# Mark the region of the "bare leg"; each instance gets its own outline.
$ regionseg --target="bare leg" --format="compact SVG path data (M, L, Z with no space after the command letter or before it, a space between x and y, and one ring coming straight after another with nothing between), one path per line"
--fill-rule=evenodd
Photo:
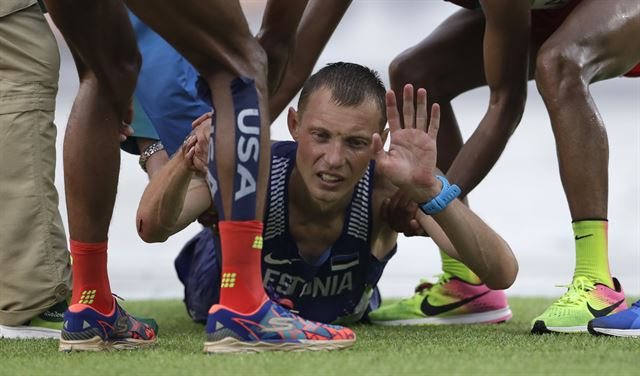
M116 194L119 168L119 127L124 118L135 84L140 62L134 35L121 1L108 0L99 2L88 2L64 0L46 2L53 19L62 32L73 53L80 79L80 88L70 114L64 140L64 166L70 237L75 240L90 243L102 242L106 240Z
M608 143L603 121L589 92L588 84L623 74L640 60L640 49L629 40L640 34L640 9L636 0L623 0L604 6L601 1L583 0L562 25L541 47L537 60L536 82L549 112L555 137L561 177L573 219L607 218L608 184Z
M486 85L484 74L483 53L482 43L485 23L482 13L468 10L460 10L446 20L430 35L417 45L405 51L393 60L389 69L392 88L398 98L402 98L402 89L406 83L411 83L416 87L424 87L428 90L429 102L441 104L441 124L438 136L438 167L446 173L462 147L463 141L450 101L460 94L474 88ZM402 106L401 100L397 105Z
M582 0L558 29L540 48L536 64L536 82L549 113L555 138L561 178L572 216L575 241L576 262L572 285L567 293L533 321L532 333L544 333L550 331L578 330L586 331L589 316L585 319L582 306L566 303L575 301L576 293L585 298L590 306L614 312L625 308L624 296L611 277L608 261L607 220L608 180L608 142L604 125L589 91L589 83L622 75L640 60L640 49L629 40L640 35L640 9L636 0L622 0L605 4L596 0ZM611 289L601 293L604 285Z
M70 0L51 0L46 3L50 14L64 36L73 54L80 80L80 87L70 114L64 140L64 172L71 245L73 280L72 304L85 303L102 313L110 312L113 305L107 270L107 236L115 199L119 172L119 128L127 113L128 105L134 91L140 60L133 32L124 7L120 1L108 0L97 2L86 2Z
M140 63L140 59L132 28L125 9L120 1L111 0L97 1L52 0L46 2L52 18L63 34L73 54L80 80L80 87L69 118L64 143L64 170L70 234L70 248L73 259L73 288L71 305L64 315L65 324L60 337L60 350L105 350L110 342L119 342L133 348L154 344L156 337L156 325L138 322L131 317L124 335L121 330L107 330L93 321L91 325L86 319L100 313L105 321L114 322L124 311L114 306L107 271L107 238L117 187L119 168L119 128L124 120L128 120L129 106L135 86ZM99 342L94 341L97 332L101 333ZM135 342L129 342L129 338L137 338Z

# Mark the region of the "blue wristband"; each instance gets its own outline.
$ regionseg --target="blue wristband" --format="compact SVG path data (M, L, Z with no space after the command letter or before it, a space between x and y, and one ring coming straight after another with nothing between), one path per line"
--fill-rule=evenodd
M431 200L425 203L419 205L421 210L428 215L432 215L438 213L444 209L447 205L460 195L461 189L455 184L451 185L444 176L437 175L436 178L442 182L442 189L440 193L435 197Z

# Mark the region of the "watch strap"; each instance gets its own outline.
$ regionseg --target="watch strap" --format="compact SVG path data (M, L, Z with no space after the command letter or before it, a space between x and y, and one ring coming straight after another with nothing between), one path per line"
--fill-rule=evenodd
M419 205L420 208L425 214L430 215L436 214L443 210L451 202L461 194L461 190L458 186L454 184L450 184L447 179L443 176L437 175L436 178L441 181L442 185L442 189L440 193L435 197L429 201Z

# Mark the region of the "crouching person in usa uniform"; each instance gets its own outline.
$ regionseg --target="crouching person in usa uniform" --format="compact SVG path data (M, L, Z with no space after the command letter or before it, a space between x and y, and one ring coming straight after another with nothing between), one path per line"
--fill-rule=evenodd
M427 91L407 85L403 91L404 107L402 116L398 112L393 91L387 92L376 73L366 67L349 63L333 63L311 76L302 89L297 111L290 107L288 114L288 128L294 141L272 143L271 167L262 241L262 269L264 288L270 297L309 320L346 323L356 322L378 306L380 301L376 286L386 264L396 251L397 234L382 211L384 200L397 194L421 206L415 221L446 252L468 265L490 288L503 289L512 285L517 273L517 262L508 244L473 212L455 198L461 192L456 185L447 181L436 168L436 139L439 123L439 107L435 103L427 120ZM145 233L140 236L146 241L162 241L208 211L215 211L206 182L209 138L216 114L206 114L194 122L194 130L182 147L166 165L152 177L140 203L137 217L145 222ZM176 263L179 276L185 285L187 309L196 321L205 321L208 309L218 298L218 289L234 288L234 276L221 273L215 238L212 231L204 231L184 248ZM383 150L383 144L390 132L390 151ZM404 120L405 128L400 128L400 115ZM248 142L245 149L250 154L251 148ZM390 129L384 129L388 119Z

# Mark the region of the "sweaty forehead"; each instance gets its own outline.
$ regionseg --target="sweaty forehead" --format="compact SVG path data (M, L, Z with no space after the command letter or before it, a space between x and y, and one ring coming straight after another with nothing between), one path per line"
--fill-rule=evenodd
M382 120L382 115L375 101L371 99L366 99L361 103L355 106L339 105L332 97L330 89L325 88L321 88L311 93L304 107L300 112L300 120L304 125L313 126L330 126L334 125L353 126L364 131L369 131L372 133L379 131L380 124Z

